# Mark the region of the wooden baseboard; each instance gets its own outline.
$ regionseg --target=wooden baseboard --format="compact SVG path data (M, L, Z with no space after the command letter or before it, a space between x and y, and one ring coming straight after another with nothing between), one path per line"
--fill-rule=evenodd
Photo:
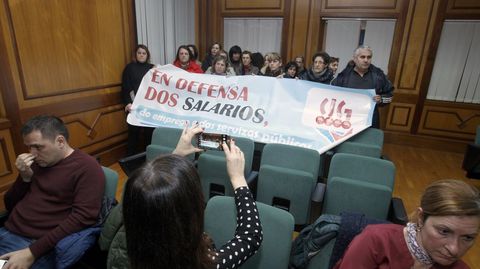
M385 137L384 142L392 144L406 145L415 147L426 148L445 151L463 153L465 152L467 144L472 143L472 141L459 140L453 139L441 138L432 136L418 135L388 131L384 131Z

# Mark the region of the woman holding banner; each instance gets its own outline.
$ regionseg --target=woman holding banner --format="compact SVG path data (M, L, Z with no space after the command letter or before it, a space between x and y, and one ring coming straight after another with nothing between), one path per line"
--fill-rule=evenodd
M135 59L124 68L122 76L122 98L125 105L125 112L129 113L134 99L143 77L154 65L150 63L150 53L147 46L140 44L135 48ZM150 142L153 130L152 128L146 128L128 125L127 155L128 156L133 155L136 150L138 138L141 132L143 131L145 143Z
M305 80L326 84L330 84L333 78L333 71L328 68L330 61L330 57L328 53L324 52L316 52L312 58L312 65L310 69L306 70L303 74L299 76L300 79Z

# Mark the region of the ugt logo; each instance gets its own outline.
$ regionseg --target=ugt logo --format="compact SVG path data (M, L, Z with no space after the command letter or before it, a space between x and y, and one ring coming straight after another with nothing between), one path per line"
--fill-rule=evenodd
M320 105L320 111L321 115L317 116L315 120L318 125L332 126L336 128L351 129L351 124L350 120L352 115L352 109L344 108L346 104L345 100L340 101L337 106L337 99L332 98L330 102L328 98L324 98ZM344 114L345 114L345 120L342 119Z

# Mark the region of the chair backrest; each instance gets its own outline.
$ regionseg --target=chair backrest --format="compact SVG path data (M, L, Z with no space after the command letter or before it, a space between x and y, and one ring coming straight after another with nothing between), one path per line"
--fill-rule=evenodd
M153 131L151 144L147 146L146 151L146 160L149 161L155 158L160 155L165 154L170 154L175 148L182 133L183 129L170 128L164 127L156 127L154 131ZM192 160L196 157L192 154L186 157Z
M259 251L242 265L241 268L246 269L269 269L273 268L286 269L288 266L294 222L293 216L289 212L257 202L257 206L263 231L263 241ZM234 237L236 226L236 211L235 202L233 197L217 196L209 200L205 212L205 231L214 241L216 246L220 247Z
M349 153L379 158L381 157L383 149L384 138L384 134L382 130L374 128L368 128L363 131L357 134L348 140L342 143L335 148L335 152L340 153Z
M311 196L315 186L318 176L320 157L319 153L316 151L299 147L277 144L266 144L263 150L257 185L257 201L282 208L288 210L295 217L295 224L304 224L308 222L309 218L311 203Z
M384 142L384 133L382 130L375 128L368 128L363 131L357 134L347 141L356 142L367 144L383 146Z
M322 210L322 214L340 215L343 212L352 212L359 213L371 218L387 219L392 195L392 190L384 185L367 182L355 179L336 177L328 178L324 202Z
M213 195L222 195L233 196L233 191L226 168L226 164L225 153L222 151L209 150L200 154L197 165L199 174L201 179L203 192L206 199ZM254 141L247 138L234 138L237 146L241 149L244 154L245 160L245 168L244 170L245 176L247 179L251 172L253 159L254 147ZM215 189L215 187L220 188L220 190Z
M287 168L311 172L313 174L318 176L318 173L320 158L318 151L310 149L293 146L289 145L277 144L266 144L263 149L260 166L265 165L270 165Z
M328 179L335 177L339 177L355 179L376 184L383 184L393 190L394 186L395 172L395 166L391 161L348 153L336 153L332 158L330 165Z
M105 190L104 195L110 198L115 198L119 177L117 172L107 167L102 166L103 171L105 175Z

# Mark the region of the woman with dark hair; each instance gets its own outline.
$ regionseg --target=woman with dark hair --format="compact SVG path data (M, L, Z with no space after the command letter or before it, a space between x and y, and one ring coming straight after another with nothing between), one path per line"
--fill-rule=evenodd
M237 45L235 45L230 48L229 53L230 64L231 66L234 70L236 74L240 74L241 60L242 49Z
M191 60L193 60L200 66L201 66L201 62L198 60L199 54L198 49L195 45L191 44L187 45L187 46L191 52L192 53L192 57Z
M200 66L196 64L196 63L193 59L192 60L193 56L188 46L184 45L183 45L178 48L175 61L173 63L175 66L185 70L185 71L193 73L203 73L203 71Z
M202 63L201 67L204 72L211 66L214 58L219 54L220 50L222 50L222 46L220 43L216 42L214 42L210 47L204 60Z
M251 56L252 60L252 65L257 67L260 70L264 65L264 57L260 52L251 53L253 54Z
M241 72L236 74L239 75L257 75L259 72L259 68L252 63L252 53L249 51L243 51L241 57L241 61L242 61L239 72Z
M332 70L333 74L334 75L335 75L338 69L339 62L339 58L337 57L331 57L330 59L329 68Z
M125 112L129 113L135 96L142 80L144 76L154 65L150 63L150 53L146 45L140 44L135 47L135 59L124 68L122 76L122 99L125 106ZM153 128L141 127L130 125L128 126L127 156L132 155L136 152L137 144L139 140L139 134L143 131L145 143L149 143L151 139Z
M295 61L291 61L287 63L284 68L284 73L283 77L286 78L292 78L290 79L299 78L297 77L298 71L298 66L296 62Z
M318 52L313 55L312 60L312 66L302 74L298 77L301 79L325 84L330 84L333 78L333 72L328 67L330 61L330 57L328 53L324 52Z
M344 255L343 259L338 262L334 268L339 269L410 268L417 269L465 269L470 268L460 259L473 245L480 229L480 194L478 189L460 180L439 180L427 187L422 196L420 204L406 227L394 224L383 224L369 225L352 241Z
M197 125L190 128L185 128L173 154L161 156L136 170L126 183L123 204L124 223L126 235L127 251L131 268L135 269L156 268L182 269L233 268L238 267L257 251L262 240L262 231L255 202L244 178L244 168L245 162L243 153L232 140L229 146L222 144L227 162L227 170L232 185L235 190L235 203L237 207L237 227L234 238L224 245L217 251L212 248L211 240L203 231L205 202L202 191L200 179L194 164L189 160L183 157L189 154L202 151L191 144L192 137L204 130Z

